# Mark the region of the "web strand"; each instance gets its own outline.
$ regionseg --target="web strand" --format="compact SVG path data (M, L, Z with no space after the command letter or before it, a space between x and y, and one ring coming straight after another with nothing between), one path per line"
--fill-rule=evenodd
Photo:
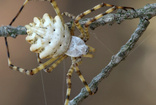
M113 55L116 54L109 48L108 47L104 42L99 39L101 38L97 38L99 37L94 33L91 34L95 34L93 36L103 47L104 45L104 49L105 47L107 51ZM130 52L128 56L135 52L140 46L152 36L152 34L151 34L147 36L139 43L138 42L138 46L137 44L136 47Z
M45 89L44 80L43 79L43 75L42 71L40 71L41 77L42 86L44 98L45 105L48 105L47 102L46 94Z
M91 33L95 35L92 36L105 48L106 48L107 51L113 55L116 54L102 41L101 41L95 33Z
M65 92L65 87L66 75L66 64L64 60L63 63L63 74L62 78L63 76L62 82L63 86L62 84L62 94L63 104L65 99L64 97L66 95L64 94Z

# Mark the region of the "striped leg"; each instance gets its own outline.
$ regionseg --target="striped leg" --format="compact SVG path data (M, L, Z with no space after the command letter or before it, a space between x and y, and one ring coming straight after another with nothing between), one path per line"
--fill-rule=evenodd
M27 4L29 0L25 0L25 1L18 12L12 20L9 25L11 26L16 19L19 15L23 9L26 4ZM8 61L8 65L11 66L10 55L9 48L7 40L7 37L4 37L7 50Z
M101 3L97 5L90 9L89 9L82 13L77 16L75 20L75 23L79 23L77 22L85 16L91 13L92 12L93 12L105 6L108 7L115 7L117 9L122 9L126 10L129 9L133 9L133 10L135 9L131 7L117 6L113 5L104 3Z
M95 52L95 49L92 47L88 45L87 46L89 47L88 51L86 55L83 55L81 56L86 57L93 58L93 54L91 53Z
M66 84L67 82L67 86L66 99L64 105L68 105L71 91L71 84L72 86L71 81L72 74L74 70L78 73L79 73L79 77L83 83L84 83L87 90L91 95L93 93L91 92L89 87L85 81L78 68L78 66L81 62L80 58L71 58L72 60L72 64L69 70L68 69Z
M25 0L25 1L16 15L12 20L9 25L13 25L12 24L16 19L22 11L25 6L28 2L29 1L31 0Z
M25 73L29 75L33 75L34 73L38 71L36 67L36 69L33 69L29 71L19 67L15 66L11 63L10 55L8 42L7 41L7 37L4 37L7 51L8 61L8 65L11 69ZM13 23L17 18L22 11L25 6L28 2L29 1L31 0L25 0L25 1L15 16L12 20L9 25L11 26ZM41 69L40 66L39 68ZM39 59L38 58L38 60L39 60Z
M25 74L29 75L33 75L37 73L38 71L42 70L47 67L47 66L51 64L59 58L60 57L55 57L57 58L52 58L45 62L46 63L41 64L36 68L29 70L18 67L12 64L11 65L10 59L8 59L9 65L10 68L16 71L18 71ZM64 56L59 56L62 57Z
M61 63L61 61L62 61L69 56L65 55L59 58L55 61L54 61L50 67L46 68L44 68L44 71L49 73L52 72L53 69L57 67L57 65ZM37 62L40 64L42 64L40 57L39 59L39 54L37 54Z
M44 70L44 71L49 73L52 72L53 69L57 67L57 65L61 63L61 61L62 61L69 56L65 55L63 56L58 59L49 67L45 69Z
M40 59L39 54L36 54L38 64L39 64L43 63L41 61L41 57Z
M67 12L63 12L62 15L66 16L72 19L73 20L75 20L76 17L73 15ZM74 35L75 25L74 21L72 21L72 24L70 30L70 34L73 36Z
M63 26L64 24L64 20L59 9L57 4L55 0L42 0L45 1L49 1L53 7L56 13L61 19Z
M61 57L56 60L57 61L52 62L52 65L50 67L46 68L44 68L44 71L49 73L52 72L53 69L57 67L57 65L61 63L61 61L62 61L69 56L65 55ZM41 60L39 56L39 54L37 54L37 62L40 64L42 64Z
M61 13L62 16L66 16L74 20L76 17L74 15L67 12L65 12Z
M88 40L89 36L88 31L86 28L85 31L84 31L79 22L80 18L81 19L88 14L105 6L109 7L113 7L112 8L107 10L106 13L110 13L117 9L122 9L126 10L129 9L133 9L134 11L134 8L128 7L117 6L109 4L103 3L97 5L91 9L88 10L80 14L76 17L75 22L76 26L82 34L80 37L83 38L85 37L85 34L87 38L85 39ZM91 22L95 21L103 16L104 15L96 15L99 17L94 18L90 21L89 19L89 22L93 23ZM104 12L103 14L105 15Z
M77 63L74 65L75 71L78 75L80 79L85 86L86 89L89 93L91 96L93 94L90 88L85 80L78 67L78 64Z
M72 63L74 67L75 72L77 73L80 79L85 86L87 91L88 91L91 96L92 94L92 92L89 87L87 83L81 73L78 67L81 62L81 58L75 57L74 59L72 56Z
M72 64L69 70L68 70L66 82L67 84L67 88L66 97L64 105L68 105L71 91L71 84L72 86L71 81L72 74L74 70L74 68Z
M103 16L112 12L117 9L114 7L116 6L113 7L109 9L105 12L98 15L86 22L84 26L85 28L85 35L86 35L84 40L87 41L89 38L88 28L91 23L97 20Z

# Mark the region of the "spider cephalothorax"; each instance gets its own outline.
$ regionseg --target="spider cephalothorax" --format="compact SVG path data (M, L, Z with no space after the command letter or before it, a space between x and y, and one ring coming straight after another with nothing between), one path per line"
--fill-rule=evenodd
M72 63L69 70L68 69L67 78L67 88L66 99L64 105L68 105L71 89L71 77L74 70L78 75L80 79L83 83L84 84L86 89L89 93L89 94L93 94L90 88L81 73L78 67L80 63L81 59L81 57L92 57L91 53L95 51L95 49L87 45L86 44L86 43L89 39L88 26L93 22L105 15L112 12L117 9L125 9L123 10L130 9L134 9L130 7L124 7L103 3L97 5L91 9L88 10L76 16L76 17L66 12L64 13L63 14L73 19L73 20L70 31L66 24L64 24L64 21L59 9L55 1L56 0L38 0L41 1L49 1L52 5L57 15L53 18L46 13L47 14L44 14L43 18L39 18L35 17L34 22L29 24L30 25L26 25L27 30L27 34L26 41L28 41L31 45L30 49L31 51L39 54L38 61L40 64L40 58L42 59L46 58L50 58L49 60L44 63L33 69L29 70L16 66L11 63L9 50L7 41L7 37L5 37L6 46L7 48L8 60L8 64L11 69L24 73L28 75L33 75L37 73L39 71L44 69L46 72L50 72L62 61L67 57L70 56L72 61ZM104 6L111 7L106 11L96 16L89 20L85 23L84 28L80 25L79 20L85 16L86 15ZM10 23L9 25L13 25L12 24L16 19L19 15L24 7L28 2L30 0L25 0L25 1L21 8L13 19ZM78 35L74 36L74 31L76 27L80 31L80 35Z
M67 50L69 46L71 38L70 32L66 24L62 24L60 19L59 16L57 16L54 18L53 18L46 13L47 14L44 14L42 19L36 17L34 18L34 22L29 24L30 25L26 25L28 35L27 35L26 39L31 45L30 49L32 52L39 53L41 59L45 58L56 57L61 55L65 53Z

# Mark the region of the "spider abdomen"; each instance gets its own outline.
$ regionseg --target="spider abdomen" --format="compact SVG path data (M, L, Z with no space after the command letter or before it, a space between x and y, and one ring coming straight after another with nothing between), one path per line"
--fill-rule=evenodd
M46 13L45 12L42 19L36 17L34 18L34 22L29 24L30 25L26 25L27 30L27 34L26 41L28 41L31 45L30 49L32 52L39 53L41 59L45 58L56 57L65 53L68 49L70 43L71 37L70 32L66 24L63 25L59 16L56 16L54 19Z
M82 39L78 37L74 36L72 36L72 37L69 48L68 49L66 53L65 54L72 57L79 57L83 55L86 55L88 51L88 47Z

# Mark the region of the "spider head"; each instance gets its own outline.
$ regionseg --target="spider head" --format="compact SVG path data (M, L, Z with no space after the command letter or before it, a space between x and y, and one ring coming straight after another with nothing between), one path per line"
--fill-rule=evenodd
M40 18L34 17L34 22L29 24L29 25L24 26L27 28L27 34L26 41L27 41L31 44L30 51L37 53L39 53L41 59L46 58L52 57L56 57L65 53L67 50L69 46L71 38L70 32L67 26L68 25L62 24L61 20L59 16L55 16L55 18L53 18L46 13L43 16L43 18Z

